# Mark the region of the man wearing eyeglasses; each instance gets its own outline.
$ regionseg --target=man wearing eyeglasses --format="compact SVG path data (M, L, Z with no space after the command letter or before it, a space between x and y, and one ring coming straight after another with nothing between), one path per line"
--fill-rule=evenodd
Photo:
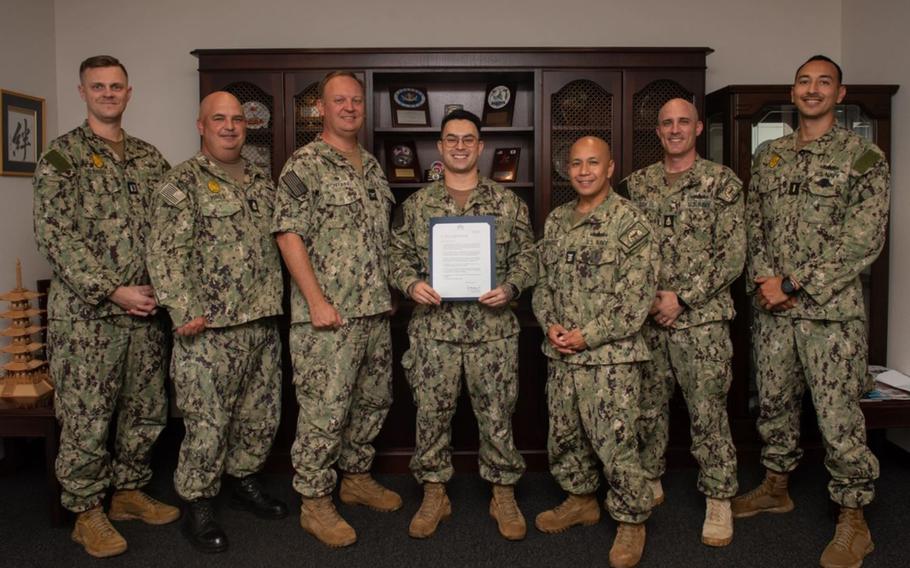
M410 347L401 360L417 406L415 453L411 461L411 470L424 489L424 498L408 529L411 537L423 539L434 534L440 521L451 515L451 506L444 487L453 474L451 455L451 424L464 374L480 433L480 476L494 485L490 511L504 539L522 540L526 533L526 522L515 500L514 489L526 466L514 443L511 421L518 393L518 321L508 304L536 281L537 263L527 205L513 192L478 174L477 163L485 145L480 138L481 122L475 114L458 109L444 117L438 147L444 166L444 177L410 196L396 213L392 229L391 282L416 303L409 328ZM457 216L495 216L496 287L470 302L445 302L427 281L429 272L429 223L431 218Z

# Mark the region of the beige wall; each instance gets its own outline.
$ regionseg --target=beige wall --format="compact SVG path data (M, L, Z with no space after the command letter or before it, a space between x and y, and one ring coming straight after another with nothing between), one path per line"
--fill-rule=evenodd
M183 160L199 147L192 124L198 95L197 60L188 53L195 48L274 47L523 46L708 46L717 51L708 58L708 90L732 83L789 81L795 65L816 51L841 56L841 26L840 3L829 0L767 0L759 4L748 0L691 0L684 2L609 0L464 0L460 2L416 2L409 0L318 2L295 0L218 0L137 2L100 0L56 1L57 70L61 128L69 128L83 118L83 109L74 93L78 61L91 54L109 52L123 60L130 71L135 94L124 124L130 131L158 145L169 161Z
M884 0L872 3L856 0L843 0L843 58L846 83L884 83L902 85L893 101L892 153L891 159L892 179L889 322L888 365L910 375L910 296L906 293L910 287L910 197L907 190L910 185L910 70L906 57L908 45L905 28L910 19L910 4L903 0Z
M4 10L4 16L0 18L0 52L6 55L0 59L0 88L46 99L46 138L51 140L57 132L57 106L55 70L54 12L53 0L31 0L16 3L15 16L10 18L11 10ZM15 284L15 260L19 256L23 263L23 278L25 286L34 289L36 279L50 277L50 269L35 248L32 230L32 201L31 178L15 177L0 177L0 292L10 290Z

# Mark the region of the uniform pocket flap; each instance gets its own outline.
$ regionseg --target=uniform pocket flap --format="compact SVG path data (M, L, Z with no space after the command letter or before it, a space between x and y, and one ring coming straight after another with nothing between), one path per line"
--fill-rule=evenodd
M242 209L242 203L235 201L214 201L202 203L200 205L201 215L208 217L227 217L235 214Z
M608 249L586 247L579 250L578 255L578 262L594 265L599 265L613 263L616 261L616 251Z

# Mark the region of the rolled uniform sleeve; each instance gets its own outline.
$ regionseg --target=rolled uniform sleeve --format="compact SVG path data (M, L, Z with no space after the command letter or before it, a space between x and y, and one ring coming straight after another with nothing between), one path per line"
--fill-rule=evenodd
M712 253L702 266L692 266L691 278L687 279L687 285L676 291L678 297L691 308L697 308L729 287L742 272L746 254L746 230L744 221L745 209L741 181L734 175L729 175L717 192L715 200L719 207L714 230Z
M85 237L78 227L78 209L81 205L75 172L69 159L60 151L52 149L40 159L33 182L34 192L33 218L35 238L39 250L49 262L54 273L87 304L97 306L106 300L121 283L118 274L97 259L86 244Z
M589 348L594 349L602 345L638 334L646 319L657 290L657 277L659 265L659 254L655 245L652 230L643 214L636 221L622 230L619 240L621 261L617 270L617 277L612 293L616 300L612 304L612 309L605 309L595 318L582 326L581 331Z
M793 271L791 277L800 283L801 288L819 304L824 305L843 288L856 279L861 272L877 258L885 242L889 208L890 170L884 155L876 148L870 148L856 159L851 169L851 186L850 197L841 225L839 241L833 247L828 247L822 255L813 258Z
M159 304L167 308L175 329L204 314L198 295L197 269L193 268L193 254L195 238L195 219L192 192L187 188L181 189L176 183L166 180L157 190L153 198L147 254L150 276Z

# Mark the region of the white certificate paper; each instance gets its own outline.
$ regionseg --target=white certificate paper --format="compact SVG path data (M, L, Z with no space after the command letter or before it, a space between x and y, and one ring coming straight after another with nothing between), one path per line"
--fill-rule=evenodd
M430 284L439 294L443 300L454 301L474 301L480 296L495 287L495 216L466 216L464 217L438 217L430 219Z

